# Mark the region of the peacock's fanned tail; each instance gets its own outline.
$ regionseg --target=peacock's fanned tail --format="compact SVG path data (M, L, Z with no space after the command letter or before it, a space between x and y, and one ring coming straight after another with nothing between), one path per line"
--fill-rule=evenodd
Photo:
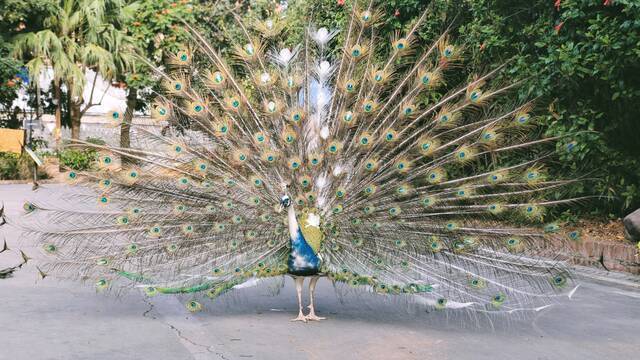
M48 273L92 281L98 289L141 287L149 294L204 294L213 298L253 279L283 275L287 272L288 236L285 214L277 212L284 182L297 209L312 209L320 214L322 272L335 281L381 294L405 296L435 307L509 312L539 308L572 288L566 266L555 258L564 240L558 224L532 225L545 222L547 208L580 200L561 198L562 189L581 180L551 178L543 165L563 151L571 151L577 144L568 138L540 137L532 103L514 99L518 80L505 81L505 64L487 64L484 71L464 66L464 47L455 43L447 30L427 43L417 35L431 13L427 9L407 30L388 40L378 34L381 18L371 1L353 1L345 27L337 31L311 25L304 30L301 45L281 47L290 29L277 17L246 23L235 16L244 39L222 53L190 26L184 25L192 41L182 50L167 54L168 66L155 70L165 85L151 109L154 126L132 124L132 148L76 142L72 145L93 148L99 153L96 171L65 173L69 182L81 185L66 205L25 204L31 224L50 260L43 270ZM121 110L110 113L116 127L126 118ZM199 310L204 303L194 300L187 303L189 310Z

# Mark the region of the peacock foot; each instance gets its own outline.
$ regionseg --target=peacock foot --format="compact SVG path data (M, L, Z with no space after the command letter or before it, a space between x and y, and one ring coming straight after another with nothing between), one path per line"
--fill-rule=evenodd
M298 321L302 321L306 323L308 320L306 316L304 315L302 311L301 310L296 318L289 320L293 322Z
M317 321L326 320L326 317L320 317L316 315L313 307L309 306L310 311L308 315L306 317L307 320L312 321Z

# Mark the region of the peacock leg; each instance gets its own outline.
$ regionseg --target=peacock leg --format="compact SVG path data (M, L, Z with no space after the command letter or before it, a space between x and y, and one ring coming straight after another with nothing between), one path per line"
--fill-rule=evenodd
M310 309L309 313L306 317L308 320L317 321L323 320L327 318L323 317L319 317L315 314L314 303L314 293L316 284L319 278L318 276L315 276L310 279L309 285L310 301L310 305L307 307Z
M297 317L291 320L292 321L302 321L306 323L307 321L307 317L303 314L302 297L302 289L304 281L304 277L298 276L294 276L293 278L295 282L299 307L299 313Z

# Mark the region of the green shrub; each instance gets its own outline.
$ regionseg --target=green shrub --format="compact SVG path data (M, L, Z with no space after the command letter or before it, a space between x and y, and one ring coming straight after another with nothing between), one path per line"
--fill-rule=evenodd
M0 180L13 180L17 178L18 174L18 155L12 153L8 153L2 152L0 155Z
M80 149L68 148L60 152L58 156L60 161L61 166L78 171L82 171L86 170L91 169L93 165L97 158L97 151L93 149Z
M12 153L0 152L0 180L29 180L33 179L33 161L31 158L26 152L21 155L19 155ZM45 179L49 176L43 172L38 172L38 179Z

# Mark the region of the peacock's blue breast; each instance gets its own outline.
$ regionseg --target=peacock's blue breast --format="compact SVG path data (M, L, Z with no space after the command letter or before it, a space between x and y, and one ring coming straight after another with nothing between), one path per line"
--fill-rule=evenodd
M320 259L305 239L299 227L295 236L290 238L290 243L291 247L288 259L288 272L293 275L306 276L317 274L319 272L320 264Z

